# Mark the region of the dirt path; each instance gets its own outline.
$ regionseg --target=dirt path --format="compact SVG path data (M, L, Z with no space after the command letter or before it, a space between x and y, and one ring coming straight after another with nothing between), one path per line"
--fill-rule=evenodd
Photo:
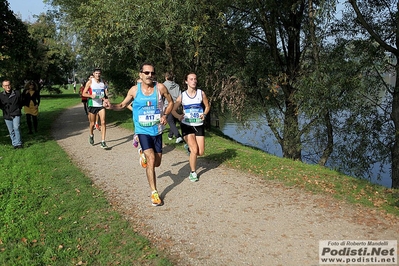
M336 201L325 196L316 196L295 188L288 188L277 182L267 181L239 172L200 158L198 162L200 182L193 183L188 180L188 158L186 154L170 145L165 146L162 164L156 171L157 175L158 189L165 204L161 207L152 207L150 201L150 192L143 167L139 166L137 151L132 145L132 131L123 129L114 124L108 125L107 132L107 145L112 149L103 151L99 146L100 136L99 132L95 132L95 146L88 144L88 123L80 104L79 105L64 112L54 124L53 134L60 146L64 148L73 160L107 195L110 202L128 219L135 225L138 231L154 241L159 248L164 249L173 256L177 265L279 265L283 266L318 265L318 254L319 240L327 240L398 239L399 233L398 219L390 219L373 211Z

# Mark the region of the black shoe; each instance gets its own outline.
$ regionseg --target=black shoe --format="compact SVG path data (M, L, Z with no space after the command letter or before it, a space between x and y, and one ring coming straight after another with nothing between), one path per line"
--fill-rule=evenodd
M110 148L106 145L105 141L102 141L101 144L101 148L105 149L109 149Z
M94 134L93 136L89 136L89 143L92 145L94 145Z
M22 149L23 147L23 145L18 145L13 147L15 148L13 149Z

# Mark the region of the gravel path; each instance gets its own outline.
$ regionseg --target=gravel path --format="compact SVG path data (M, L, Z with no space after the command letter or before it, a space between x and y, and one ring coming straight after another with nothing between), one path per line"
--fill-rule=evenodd
M158 189L165 204L161 207L152 207L150 201L150 191L145 175L144 169L139 166L137 150L132 145L132 131L120 128L114 124L107 125L107 144L111 150L101 150L99 143L101 134L95 130L95 146L88 144L88 123L81 104L65 111L54 123L53 134L59 144L70 156L75 163L93 180L94 184L106 192L109 201L133 224L137 231L150 239L157 247L166 251L177 265L279 265L283 266L318 265L319 240L358 240L371 239L380 240L399 239L399 223L397 218L357 206L345 204L327 196L314 195L296 188L287 187L277 182L269 181L227 168L199 157L198 164L199 182L191 183L187 177L189 172L188 157L185 153L165 143L162 165L156 169Z

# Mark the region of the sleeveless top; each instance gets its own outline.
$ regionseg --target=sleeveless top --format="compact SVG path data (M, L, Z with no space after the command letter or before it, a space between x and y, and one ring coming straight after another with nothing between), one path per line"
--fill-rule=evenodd
M182 104L184 112L184 117L182 121L180 121L184 124L191 126L199 126L203 125L203 120L200 119L200 115L203 114L204 111L202 103L202 90L198 89L197 89L194 97L190 97L187 93L187 90L183 92L181 96Z
M152 136L156 136L162 134L164 126L160 124L160 120L163 108L163 100L159 92L155 82L153 94L149 95L146 95L142 92L141 83L138 83L136 96L132 102L133 120L134 125L136 134L144 134Z
M94 99L90 98L88 98L88 106L91 107L102 107L102 99L105 95L105 85L101 80L98 84L97 82L93 77L92 80L91 85L88 91L90 95L96 95L96 97Z

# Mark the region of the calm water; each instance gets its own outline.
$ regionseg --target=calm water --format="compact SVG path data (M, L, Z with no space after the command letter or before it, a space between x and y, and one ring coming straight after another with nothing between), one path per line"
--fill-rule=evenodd
M240 124L230 120L221 123L220 128L224 134L237 141L241 143L249 146L258 148L266 152L277 156L282 157L282 151L280 145L276 142L274 137L271 133L269 127L265 125L263 126L253 126L257 125L257 121L248 121L250 127L246 128ZM369 180L373 183L379 184L384 186L390 188L392 183L389 171L386 171L389 173L382 174L381 180L377 179L378 165L376 165L372 168L376 170L374 172L373 170L374 176ZM389 165L384 168L389 170Z

